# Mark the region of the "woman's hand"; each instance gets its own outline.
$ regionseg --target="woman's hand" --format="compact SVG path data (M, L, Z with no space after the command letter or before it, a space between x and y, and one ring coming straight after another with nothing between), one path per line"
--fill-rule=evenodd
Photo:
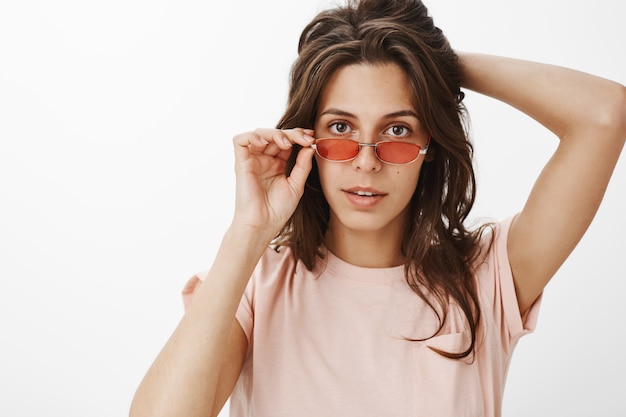
M313 131L301 129L284 130L261 129L235 136L234 141L236 168L236 204L233 225L226 232L212 266L201 285L195 280L186 290L186 312L173 334L155 360L135 394L131 408L131 416L201 416L216 415L234 388L248 350L247 338L235 316L246 286L267 244L277 234L294 211L303 192L305 181L311 169L314 150L310 149ZM286 162L294 142L303 146L290 176L285 175Z
M305 181L311 169L314 151L310 146L313 142L313 130L299 128L286 130L270 129L260 129L235 136L233 140L235 152L236 193L235 213L233 223L259 230L260 233L267 234L269 239L273 238L281 229L294 211L303 193ZM295 166L289 176L285 175L286 164L294 143L304 146L297 157Z

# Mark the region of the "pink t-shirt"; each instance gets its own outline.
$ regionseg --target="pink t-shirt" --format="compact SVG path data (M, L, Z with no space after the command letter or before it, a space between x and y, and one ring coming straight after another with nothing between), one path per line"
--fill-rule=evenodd
M269 248L260 261L247 287L236 315L249 340L249 350L239 379L230 400L231 416L287 417L306 416L389 416L457 417L500 416L505 379L512 352L519 338L534 329L539 306L538 300L524 317L520 317L507 255L506 244L511 219L495 227L496 240L477 270L482 317L482 323L475 359L450 360L433 351L429 346L456 353L467 347L469 334L462 313L455 308L451 309L443 330L436 336L424 341L411 341L406 339L422 339L432 335L438 327L438 321L432 310L406 284L403 267L374 269L352 266L328 252L325 261L315 271L308 271L300 262L295 262L289 248L282 248L279 253ZM195 287L192 282L204 278L202 273L191 280L187 288Z

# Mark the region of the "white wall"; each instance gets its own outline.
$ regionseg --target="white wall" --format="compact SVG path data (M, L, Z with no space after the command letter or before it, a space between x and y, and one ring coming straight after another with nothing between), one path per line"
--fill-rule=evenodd
M293 1L282 0L233 2L116 0L104 2L24 0L0 3L0 416L125 416L135 388L183 313L179 293L187 277L209 266L234 205L231 137L240 131L276 124L285 102L287 76L301 28L323 4L319 0ZM622 156L597 217L581 243L547 289L538 330L520 343L511 367L504 406L505 416L626 416L624 313L620 308L626 288L624 277L626 160ZM569 66L626 83L625 32L620 6L611 0L502 2L494 0L431 0L427 5L456 48L519 57ZM469 94L466 100L471 111L480 185L476 216L507 217L520 209L537 174L555 146L556 139L530 119L493 100Z

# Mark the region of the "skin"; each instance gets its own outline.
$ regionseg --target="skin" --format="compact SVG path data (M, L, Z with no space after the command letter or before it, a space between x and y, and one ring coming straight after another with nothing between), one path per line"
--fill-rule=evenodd
M404 262L400 249L402 234L408 220L408 204L417 184L424 156L409 164L393 165L381 162L376 156L374 148L364 146L354 160L345 162L328 161L316 156L322 188L330 207L330 218L325 243L328 248L339 257L352 264L365 267L386 267L400 265ZM406 141L425 147L428 135L417 118L405 73L395 64L381 65L351 65L338 70L326 85L321 98L318 117L315 127L316 136L353 139L363 143L374 143L384 140ZM361 197L353 195L356 190L375 192L379 196Z
M525 205L512 224L508 240L508 252L520 312L524 315L585 233L597 211L626 139L626 88L620 84L584 73L555 66L477 54L460 54L465 87L508 103L530 116L554 133L560 140L557 149L537 179Z
M293 212L302 194L315 152L310 147L314 136L336 136L336 114L326 118L324 111L335 108L351 114L340 118L360 142L375 142L389 129L384 115L408 109L405 94L397 89L406 82L393 66L343 68L326 87L314 131L301 129L286 130L262 129L237 135L233 140L235 150L236 206L233 220L224 237L208 276L202 285L198 281L186 290L195 297L173 334L146 374L133 399L130 416L216 416L230 394L241 371L248 347L246 337L234 316L245 287L255 266L269 243ZM520 312L525 313L581 238L596 212L626 139L626 88L613 82L564 68L486 55L459 54L464 87L498 99L521 110L555 133L560 140L558 148L540 175L524 207L513 223L509 234L508 249ZM387 166L377 161L371 148L364 148L353 162L329 163L318 159L323 188L333 210L326 244L339 256L358 265L376 266L397 265L403 261L398 254L399 231L406 220L407 196L417 182L423 158L406 166ZM385 193L385 197L368 209L355 207L342 189L372 187ZM303 146L290 177L285 177L284 168L293 142ZM414 125L415 136L408 139L423 144L427 138L416 119L402 117L401 121ZM360 83L352 82L345 74L361 79Z

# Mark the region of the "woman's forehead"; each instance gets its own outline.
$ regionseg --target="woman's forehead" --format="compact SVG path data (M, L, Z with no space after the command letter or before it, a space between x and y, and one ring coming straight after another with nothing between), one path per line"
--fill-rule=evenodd
M405 73L397 64L391 63L383 64L353 64L342 67L335 71L323 88L319 103L318 114L321 115L333 109L350 113L375 112L379 114L391 114L401 112L407 113L411 111L415 114L413 91Z

